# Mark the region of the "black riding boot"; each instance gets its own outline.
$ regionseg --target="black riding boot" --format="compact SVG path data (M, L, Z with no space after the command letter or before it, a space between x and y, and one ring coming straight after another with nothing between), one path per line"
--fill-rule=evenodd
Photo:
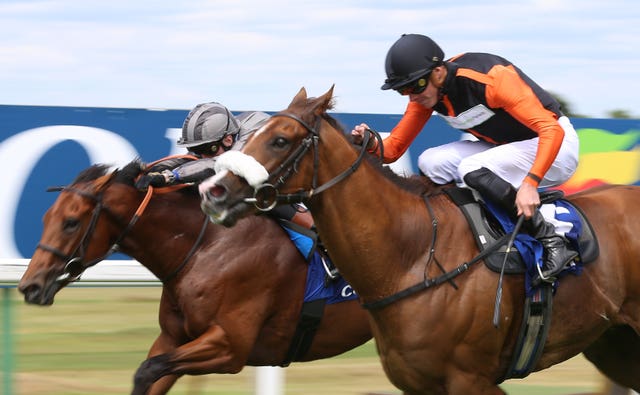
M544 256L543 269L538 271L539 278L533 281L538 284L540 281L553 282L558 274L564 269L566 265L578 256L577 252L569 249L565 238L555 233L555 227L546 221L540 212L536 210L531 218L523 222L525 230L533 237L540 241L544 249ZM481 168L467 174L464 178L465 183L476 190L485 198L490 200L505 210L511 218L515 219L517 215L515 200L517 191L513 186L486 168Z
M544 261L542 271L538 273L539 279L533 282L534 284L540 281L553 282L561 271L572 261L578 257L578 253L567 247L567 240L562 236L555 233L555 227L546 221L540 211L536 210L531 219L524 222L525 227L528 233L540 241L544 249Z

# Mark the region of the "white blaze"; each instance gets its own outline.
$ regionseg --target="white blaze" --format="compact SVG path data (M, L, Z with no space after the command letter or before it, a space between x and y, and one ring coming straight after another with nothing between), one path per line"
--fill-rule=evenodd
M225 170L229 171L236 175L245 179L248 183L250 185L255 188L267 181L268 177L268 172L255 158L237 151L228 151L219 156L214 165L214 170L217 175L223 176L221 173Z

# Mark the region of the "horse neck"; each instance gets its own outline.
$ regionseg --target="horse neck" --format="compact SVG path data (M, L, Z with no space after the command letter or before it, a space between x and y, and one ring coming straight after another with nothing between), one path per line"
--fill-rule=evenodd
M199 198L178 192L173 192L163 195L153 195L135 225L122 241L120 250L127 255L135 259L148 269L157 277L162 280L175 271L187 256L190 250L197 241L205 217L199 207ZM142 194L127 204L123 217L127 220L132 217L142 201ZM120 232L125 230L120 228Z
M387 295L397 288L397 282L429 249L432 229L431 218L421 197L400 188L364 160L355 173L313 198L309 204L321 237L340 271L359 294L366 299ZM339 174L355 162L357 154L339 135L321 136L324 146L331 149L320 149L320 165L318 171L319 185L323 184Z

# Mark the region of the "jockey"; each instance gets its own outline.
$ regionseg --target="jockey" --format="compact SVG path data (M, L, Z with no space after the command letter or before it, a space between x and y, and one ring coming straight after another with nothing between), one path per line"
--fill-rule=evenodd
M565 238L555 233L555 227L546 221L538 209L540 202L538 188L557 186L568 180L575 171L578 163L579 140L571 122L562 112L559 102L510 62L498 56L485 53L464 53L444 61L444 52L431 38L417 34L404 34L392 45L387 54L385 66L387 78L381 89L392 89L409 99L405 114L383 142L384 162L389 163L398 159L406 150L434 113L443 118L450 126L472 134L471 138L428 149L421 154L418 160L419 171L438 184L454 183L476 189L481 195L502 207L513 218L524 214L524 227L529 234L540 241L545 249L543 267L536 282L544 281L553 282L558 274L577 256L577 252L569 249ZM360 143L368 125L360 124L351 131L355 141ZM378 152L378 141L372 139L368 148L372 152Z
M188 150L188 154L198 159L186 157L171 158L154 165L150 172L140 177L135 186L140 189L146 189L149 185L159 187L187 183L198 183L214 175L213 164L219 155L229 150L240 150L251 135L267 122L270 116L263 112L245 112L235 116L223 105L215 102L199 104L190 111L183 124L182 131L182 136L177 142L178 147L184 147ZM313 226L313 220L307 209L300 205L284 205L276 207L273 211L276 217L288 220L309 229Z
M262 112L245 112L236 117L224 106L218 103L212 102L199 104L188 114L183 124L182 136L177 142L177 147L185 147L190 155L202 159L197 161L187 158L181 158L169 159L154 166L154 171L140 178L137 185L142 188L149 185L159 187L180 183L199 182L214 175L213 168L214 158L231 149L241 149L248 137L266 122L270 115Z

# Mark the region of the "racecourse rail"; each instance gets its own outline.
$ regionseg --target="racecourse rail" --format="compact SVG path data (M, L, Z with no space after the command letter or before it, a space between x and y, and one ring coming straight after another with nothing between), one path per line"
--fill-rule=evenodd
M1 394L13 395L13 368L14 364L13 345L14 344L11 299L11 293L16 287L29 263L29 259L0 259L0 284L2 312L1 316L5 318L2 323L2 338L0 342L2 353L2 387ZM158 279L142 265L133 260L108 260L86 270L79 281L69 285L75 287L158 287L162 285ZM256 367L255 395L284 395L284 370L277 367Z

